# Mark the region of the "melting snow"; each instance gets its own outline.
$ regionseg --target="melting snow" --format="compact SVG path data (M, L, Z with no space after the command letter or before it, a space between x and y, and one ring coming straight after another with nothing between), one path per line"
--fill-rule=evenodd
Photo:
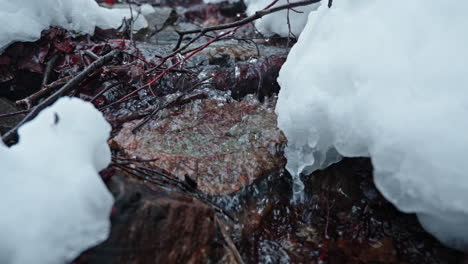
M416 0L412 1L400 0L343 0L335 2L331 9L324 5L310 15L309 21L281 71L279 81L282 88L277 106L279 125L288 138L287 158L289 171L297 177L300 173L322 168L339 159L338 153L346 157L370 156L374 167L375 182L382 193L402 211L417 213L420 221L427 230L449 245L466 249L468 245L468 206L468 163L465 156L468 148L468 76L467 72L468 50L468 38L465 31L468 26L468 2L452 0L440 1Z
M0 185L2 189L0 203L0 263L11 264L37 263L42 264L59 264L68 263L86 249L97 244L107 238L110 227L109 216L113 203L113 198L97 173L109 164L111 157L107 141L111 128L100 113L90 104L75 98L62 98L53 105L44 110L33 120L19 128L19 143L9 148L0 143Z
M16 1L6 0L0 0L0 35L0 52L10 44L16 41L33 41L40 38L41 31L48 29L49 27L56 26L86 34L93 34L96 26L104 29L113 28L118 28L122 23L123 17L131 18L129 8L115 9L108 9L100 6L93 0L20 0ZM133 27L136 30L147 26L147 22L142 15L137 16L137 10L133 10L136 20ZM142 12L145 13L150 12L149 6L144 6Z

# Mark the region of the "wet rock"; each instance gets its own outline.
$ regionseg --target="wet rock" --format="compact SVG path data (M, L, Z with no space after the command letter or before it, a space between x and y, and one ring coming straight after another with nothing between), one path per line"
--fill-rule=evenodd
M356 241L348 240L341 238L339 238L335 245L343 252L342 263L383 263L381 264L401 263L397 257L397 252L394 246L394 241L390 238L386 237L379 240L370 242L363 245L361 244L356 245ZM340 258L337 256L333 256L333 261L338 262Z
M238 192L227 196L217 197L213 200L221 207L226 209L238 219L238 229L233 232L236 244L242 257L252 263L461 263L464 254L445 247L423 230L415 216L401 213L385 200L374 186L372 178L372 167L368 159L345 159L339 163L303 178L306 187L305 204L291 204L291 177L284 171L262 178Z
M212 47L203 52L207 57L210 65L206 67L203 74L214 76L212 80L212 87L215 89L230 91L233 98L238 99L242 98L248 94L256 94L259 100L263 100L264 96L270 96L279 92L279 86L276 80L280 70L286 59L287 54L284 49L277 48L259 45L225 45L222 47Z
M276 80L280 69L286 59L287 55L289 49L233 40L228 40L218 43L214 43L198 53L193 58L186 62L181 68L190 69L198 74L191 76L178 72L171 72L167 74L158 87L157 92L163 95L185 90L198 81L209 79L202 87L224 91L229 91L234 99L238 100L249 94L256 94L259 100L263 100L264 98L278 93L279 86ZM174 46L174 42L157 45L145 43L139 43L137 46L141 51L147 60L157 57L163 57L170 52L170 49Z
M241 101L228 102L218 99L197 100L185 105L161 111L155 119L133 134L132 130L139 121L134 121L124 124L122 130L112 141L111 145L119 149L129 157L136 157L146 160L156 160L150 163L154 167L161 169L182 180L188 175L197 183L198 188L204 192L217 195L231 193L251 183L256 179L272 171L280 169L286 163L281 153L285 142L285 137L276 126L276 116L273 109L273 102L260 103L250 96Z
M136 264L159 263L221 263L230 263L231 255L224 245L226 244L217 224L214 210L206 204L189 195L178 192L173 189L163 188L148 182L139 180L121 172L117 172L111 179L109 186L116 197L116 201L111 218L112 224L111 234L106 242L84 254L76 263L83 264Z
M18 123L19 123L24 116L22 113L21 115L17 115L9 117L4 117L0 118L0 135L4 134L5 133L12 128ZM5 114L13 113L19 111L19 109L10 101L4 98L0 98L0 115Z

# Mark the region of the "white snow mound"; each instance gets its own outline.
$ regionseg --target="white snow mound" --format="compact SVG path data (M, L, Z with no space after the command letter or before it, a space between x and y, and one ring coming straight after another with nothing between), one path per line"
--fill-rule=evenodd
M370 156L374 167L375 183L381 192L402 211L416 213L424 227L443 242L457 248L468 250L468 163L465 156L468 149L468 38L465 31L468 26L468 1L438 0L341 0L335 2L331 9L324 5L310 15L308 23L282 69L279 78L281 89L277 106L280 127L285 133L289 141L286 153L288 160L288 170L294 175L325 167L339 159L336 151L347 157Z
M254 22L257 29L263 34L268 37L276 34L283 37L287 37L290 36L290 32L297 37L302 31L307 22L307 19L310 12L315 10L320 6L320 2L312 5L297 7L293 9L296 11L290 10L289 13L289 27L288 24L288 11L285 10L269 14L260 19L259 19ZM255 14L255 12L260 11L273 2L272 0L243 0L247 7L246 13L250 16ZM204 0L205 3L219 3L227 1L231 3L239 2L241 0ZM272 7L276 7L281 5L288 4L288 0L280 0ZM289 3L299 2L301 0L289 0Z
M129 8L115 9L108 9L100 6L93 0L18 0L14 1L10 0L0 0L0 41L0 52L10 44L16 41L33 41L39 39L42 31L47 29L52 26L60 27L80 33L93 34L96 26L103 29L114 28L118 28L122 23L123 17L129 19L131 16ZM147 27L147 21L141 14L139 17L134 9L134 18L138 17L134 24L134 30Z
M69 263L83 251L101 242L107 238L110 228L109 217L113 203L113 198L97 173L109 164L111 156L107 141L111 128L100 113L90 104L79 99L66 97L60 99L53 105L45 109L33 120L19 128L19 143L9 148L0 143L0 185L2 189L0 203L0 264L22 264L26 263L53 264Z
M293 9L296 11L290 10L289 13L289 27L288 24L288 11L284 10L267 15L255 22L256 27L263 35L270 36L276 34L283 37L288 37L291 28L291 33L298 37L306 25L309 13L315 10L320 6L320 2L312 5L297 7ZM247 14L252 15L261 10L270 4L273 0L245 0L247 7ZM275 7L286 4L288 4L288 0L280 0L273 6ZM289 3L297 2L300 0L289 0Z

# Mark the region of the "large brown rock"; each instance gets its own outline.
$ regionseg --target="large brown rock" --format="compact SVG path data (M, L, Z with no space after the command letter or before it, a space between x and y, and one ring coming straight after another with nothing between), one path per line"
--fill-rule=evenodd
M116 201L111 219L112 223L111 234L106 242L84 254L74 263L85 264L137 264L160 263L232 263L232 254L226 245L225 239L220 231L219 220L215 215L215 211L207 204L191 196L169 188L162 188L158 186L132 177L118 171L111 179L110 187L116 197Z
M154 161L146 164L161 169L182 180L187 175L194 180L201 191L211 194L226 194L234 192L251 183L256 179L272 171L276 171L285 165L285 161L282 152L286 139L276 125L276 116L274 112L274 102L261 103L249 96L240 102L229 102L219 99L196 100L188 104L164 110L152 121L133 134L132 130L139 120L125 123L119 134L111 141L111 146L120 150L130 157Z

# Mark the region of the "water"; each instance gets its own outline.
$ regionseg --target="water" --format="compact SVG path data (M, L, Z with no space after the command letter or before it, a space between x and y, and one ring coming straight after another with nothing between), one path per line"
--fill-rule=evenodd
M305 186L300 177L300 174L296 174L298 173L294 174L291 174L293 182L292 185L292 196L291 200L292 204L300 204L304 202L305 195L304 192Z

